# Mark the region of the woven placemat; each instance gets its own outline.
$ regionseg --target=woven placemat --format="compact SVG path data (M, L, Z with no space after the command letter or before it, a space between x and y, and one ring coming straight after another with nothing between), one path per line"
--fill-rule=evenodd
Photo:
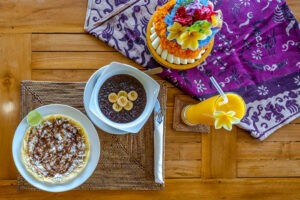
M101 153L99 163L92 176L83 184L76 189L88 190L111 189L142 190L160 190L164 188L164 184L159 184L154 182L154 138L153 134L154 126L152 114L142 130L137 134L115 135L107 133L97 128L99 136L101 145ZM21 86L21 119L31 110L43 105L52 104L65 104L77 108L86 115L83 103L83 94L86 83L80 82L75 83L57 82L22 81ZM162 108L166 108L166 91L167 89L165 81L158 81L161 87L158 99L159 99ZM32 186L20 176L18 178L18 190L39 190Z

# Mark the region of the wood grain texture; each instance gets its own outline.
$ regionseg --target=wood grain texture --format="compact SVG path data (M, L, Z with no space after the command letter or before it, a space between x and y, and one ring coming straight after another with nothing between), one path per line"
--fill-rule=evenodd
M257 141L246 132L238 128L231 135L224 131L213 131L208 134L203 134L188 132L178 132L173 129L174 96L185 94L168 82L166 129L166 187L164 191L76 191L61 193L31 192L21 192L17 190L17 174L11 155L11 142L14 131L20 119L19 114L19 106L20 80L25 79L56 81L85 81L100 67L112 61L124 62L140 69L142 68L102 42L84 32L83 27L87 1L77 0L9 0L0 2L0 124L0 199L119 199L123 200L132 199L212 199L300 199L300 174L299 170L300 150L300 118L283 127L262 142ZM287 3L298 20L300 19L300 0L287 0ZM161 79L157 76L153 76L157 80Z
M287 4L292 11L292 12L295 16L299 23L300 17L300 5L299 0L286 0Z
M0 32L5 33L17 33L40 32L84 32L83 27L84 22L85 18L85 13L87 5L87 1L77 0L68 0L64 1L58 0L52 0L51 3L42 0L38 1L34 0L22 0L14 1L8 0L10 1L1 1L0 8L1 6L0 19Z
M300 157L300 142L294 141L296 142L287 141L289 142L238 142L237 145L237 158L244 159L280 159L280 158L287 159L299 159Z
M166 144L165 155L166 160L200 160L202 155L201 152L202 148L201 143L177 143L173 142L175 143Z
M203 162L202 169L202 176L205 178L232 178L236 177L236 150L237 128L233 127L232 131L230 132L223 130L218 130L212 129L210 134L202 134L202 144L203 148L202 153L202 158Z
M114 61L117 61L122 63L126 63L137 68L144 69L139 65L134 62L129 60L118 52L32 52L32 69L90 69L99 69L99 68L109 64Z
M201 176L201 171L199 170L201 167L201 161L199 160L188 160L190 161L182 160L166 160L165 163L166 169L165 174L166 172L166 178L179 178L183 177L192 178L200 178Z
M103 42L92 36L87 34L32 34L32 51L41 51L46 52L57 51L61 52L66 51L76 52L89 51L95 51L100 52L98 51L110 52L117 51Z
M300 128L300 124L288 124L283 127L285 128L279 129L276 131L265 140L266 141L300 141L300 136L299 132ZM238 140L241 141L253 141L253 137L252 137L245 131L240 129L238 135Z
M75 82L86 82L97 69L49 69L36 69L38 70L32 69L31 74L32 80L43 81L57 81L66 82L70 81ZM156 80L162 80L156 75L152 75L151 77Z
M255 159L257 160L250 159L252 160L239 160L237 163L237 176L240 177L300 177L300 160L280 159L271 159L263 160Z
M31 32L52 33L71 33L69 32L78 33L84 33L83 24L84 26L85 15L86 11L87 1L75 0L67 0L63 1L57 0L52 0L50 5L47 1L24 0L14 1L10 0L8 1L1 1L0 24L0 33L27 33ZM295 15L298 20L300 19L300 8L298 0L286 0L289 6Z
M88 81L88 80L92 74L96 71L95 69L77 70L73 69L67 70L56 69L58 70L32 70L31 72L32 80L41 81L50 81L73 82L79 82Z
M16 185L11 185L10 180L6 185L6 181L2 184L0 184L5 186L0 187L0 199L9 199L9 198L21 200L34 199L55 199L59 200L72 199L84 199L88 200L99 199L117 199L122 200L133 199L154 200L152 199L165 200L172 200L201 199L218 200L222 199L239 200L250 200L257 199L272 200L295 199L300 199L300 180L297 178L270 178L266 179L258 178L248 178L246 179L213 179L211 180L207 179L203 180L199 179L170 179L166 180L166 186L164 191L110 191L106 190L102 191L73 191L61 193L52 193L39 191L37 192L31 192L27 191L19 192L16 189Z
M30 79L30 60L31 48L30 34L16 34L10 35L0 34L0 71L0 156L1 160L0 169L0 179L14 179L16 176L16 170L12 161L11 146L13 136L20 119L20 82L24 79ZM18 50L22 48L22 51Z

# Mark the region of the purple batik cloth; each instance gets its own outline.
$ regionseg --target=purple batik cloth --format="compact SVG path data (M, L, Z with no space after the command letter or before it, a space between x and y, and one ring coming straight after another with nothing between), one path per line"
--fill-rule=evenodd
M209 81L209 76L214 76L224 90L238 93L245 99L247 106L247 114L238 126L250 132L252 136L263 140L276 130L300 116L300 33L299 24L284 0L270 0L266 1L258 0L214 0L215 8L223 11L224 23L220 32L216 35L214 47L209 57L200 65L192 69L180 71L165 68L160 76L169 81L189 95L198 99L203 100L218 93ZM157 7L165 4L167 0L117 0L113 1L105 0L89 0L85 25L85 30L99 39L107 43L132 60L148 68L159 66L153 59L147 47L145 38L147 23Z

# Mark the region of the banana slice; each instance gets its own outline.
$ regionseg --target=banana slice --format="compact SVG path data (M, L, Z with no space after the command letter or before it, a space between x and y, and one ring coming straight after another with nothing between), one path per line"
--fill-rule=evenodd
M127 92L123 90L122 90L118 92L118 97L125 96L123 97L127 97Z
M114 103L117 101L118 97L119 96L115 93L110 93L108 96L108 98L109 102Z
M119 104L115 103L112 105L113 110L117 112L119 112L123 109L122 108Z
M131 91L127 94L129 95L127 96L130 101L135 101L138 97L138 95L136 91Z
M127 97L123 96L120 96L117 101L117 104L122 107L125 107L128 101Z
M125 110L130 111L133 107L133 103L130 101L128 101L126 105L124 107Z

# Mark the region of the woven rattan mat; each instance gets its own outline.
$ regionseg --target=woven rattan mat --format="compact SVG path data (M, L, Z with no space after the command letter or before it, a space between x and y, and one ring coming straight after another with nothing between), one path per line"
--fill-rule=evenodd
M107 133L97 128L101 144L101 153L99 163L92 176L83 184L75 189L90 190L109 189L142 190L161 190L165 186L154 182L154 142L153 134L154 126L152 114L142 130L137 134L115 135ZM21 120L31 110L43 105L52 104L65 104L76 108L86 114L83 103L83 92L86 83L81 82L75 83L28 81L21 82ZM163 81L158 81L161 87L160 93L158 98L162 108L166 108L166 83ZM18 178L18 188L21 190L37 190L23 179L20 175Z

